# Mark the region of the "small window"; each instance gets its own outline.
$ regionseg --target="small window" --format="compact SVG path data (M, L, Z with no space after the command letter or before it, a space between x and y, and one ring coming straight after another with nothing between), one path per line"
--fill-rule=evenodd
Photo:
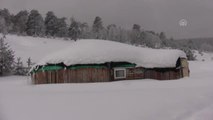
M121 79L126 78L126 69L122 68L118 68L114 69L114 78L117 79Z

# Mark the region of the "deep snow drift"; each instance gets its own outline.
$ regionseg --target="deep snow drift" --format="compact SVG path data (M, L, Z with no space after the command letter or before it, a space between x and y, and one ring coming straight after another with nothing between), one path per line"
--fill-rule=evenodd
M17 57L21 57L25 65L26 65L26 62L29 57L31 58L33 62L37 63L38 62L43 58L70 46L74 43L73 41L60 39L58 37L57 39L43 38L35 37L25 36L7 35L7 37L5 41L8 42L8 43L15 52L15 56ZM213 61L213 53L207 53L203 52L203 55L199 54L196 50L195 52L195 56L196 55L198 60L201 61ZM210 56L212 57L209 57Z
M70 46L73 42L74 41L70 41L61 39L58 39L43 38L35 37L25 36L7 35L6 39L5 40L11 47L15 52L15 56L17 57L21 57L24 62L25 66L26 64L26 62L29 57L31 58L33 62L37 63L39 60L48 55L64 48Z
M30 78L18 76L0 77L0 120L213 120L213 73L212 75L213 67L213 62L206 62L189 62L190 72L190 77L178 80L164 81L160 81L147 79L143 80L134 80L114 82L105 83L69 84L30 85ZM45 56L62 48L70 46L74 42L42 38L24 37L20 37L9 35L6 40L16 52L16 56L22 57L25 61L29 56L36 62Z
M79 40L75 42L71 45L67 47L67 48L46 57L38 63L38 65L55 64L59 63L63 63L68 66L70 65L81 64L87 64L104 63L113 61L114 62L119 61L134 63L138 65L138 66L142 66L147 68L160 67L160 68L165 67L176 67L176 63L179 57L182 58L186 58L186 56L184 52L179 50L174 50L156 49L137 47L117 42L110 41L104 40L100 40L86 39L84 40Z
M149 80L150 79L142 80L134 80L114 82L104 83L70 84L60 84L38 85L31 85L27 77L12 76L10 77L0 77L0 120L71 120L69 119L78 120L212 120L213 118L213 76L212 71L213 62L190 62L191 75L190 78L186 78L178 80L165 81Z

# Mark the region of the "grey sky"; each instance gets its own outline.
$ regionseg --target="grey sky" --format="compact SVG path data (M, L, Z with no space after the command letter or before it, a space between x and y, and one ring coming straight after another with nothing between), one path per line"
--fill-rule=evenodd
M0 0L0 8L8 8L12 13L16 13L21 10L28 9L26 10L37 9L41 14L45 15L47 11L54 11L55 14L60 17L68 17L74 16L78 20L83 22L87 22L91 25L96 15L102 17L105 26L106 25L114 23L123 27L131 29L132 26L135 22L141 25L142 29L149 30L153 30L158 32L163 31L169 36L173 36L174 38L205 37L213 37L213 0ZM188 25L185 27L180 27L178 22L182 19L186 19L188 21Z

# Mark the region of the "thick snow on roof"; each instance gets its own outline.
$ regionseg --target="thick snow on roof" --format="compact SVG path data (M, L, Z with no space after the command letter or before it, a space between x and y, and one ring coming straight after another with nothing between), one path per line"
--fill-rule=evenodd
M126 44L115 42L103 40L97 40L88 39L84 40L79 40L70 45L69 47L62 50L56 53L50 55L41 60L37 65L55 64L59 63L63 63L68 66L70 65L81 64L95 64L109 62L113 61L114 62L128 62L137 64L137 66L140 66L148 68L172 67L176 67L176 62L179 57L183 58L187 58L184 52L179 50L157 49L146 48L138 47Z

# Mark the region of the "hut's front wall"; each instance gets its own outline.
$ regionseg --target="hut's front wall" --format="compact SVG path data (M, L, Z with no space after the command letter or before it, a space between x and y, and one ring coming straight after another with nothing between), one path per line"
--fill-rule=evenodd
M65 72L67 72L67 82L70 83L75 82L73 83L88 82L105 82L109 81L109 75L110 77L109 70L106 68L82 68L80 69L69 69Z
M35 84L57 83L73 83L94 82L104 82L120 80L125 80L144 79L148 79L167 80L178 79L184 77L189 76L189 70L188 63L186 59L181 59L180 62L181 62L180 67L174 68L157 68L149 69L141 67L129 67L123 66L125 67L118 67L124 69L125 69L125 78L115 78L115 71L114 73L115 68L108 69L110 68L101 66L98 67L96 66L90 67L84 67L78 68L62 69L46 71L38 71L32 74L32 78Z
M150 69L146 70L145 74L145 78L150 79L164 80L168 80L177 79L181 78L181 74L179 68L177 71L174 67L174 69L167 70L161 69Z
M113 73L115 72L110 72L112 73L111 78L112 81L121 80L126 80L143 79L150 79L165 80L169 80L178 79L182 77L181 69L172 68L168 69L162 69L158 68L148 69L141 67L136 67L132 68L126 68L126 78L118 79L115 78Z
M141 67L136 67L138 68L127 68L127 72L126 70L127 74L127 78L125 79L143 79L144 77L144 75L145 69Z
M125 68L126 67L120 69L125 69L125 75L126 73L125 78L115 78L115 72L114 71L116 68L111 69L111 76L110 74L111 78L111 81L124 80L129 80L140 79L144 79L144 75L145 75L144 71L145 69L141 67L131 67L133 68L129 67Z

